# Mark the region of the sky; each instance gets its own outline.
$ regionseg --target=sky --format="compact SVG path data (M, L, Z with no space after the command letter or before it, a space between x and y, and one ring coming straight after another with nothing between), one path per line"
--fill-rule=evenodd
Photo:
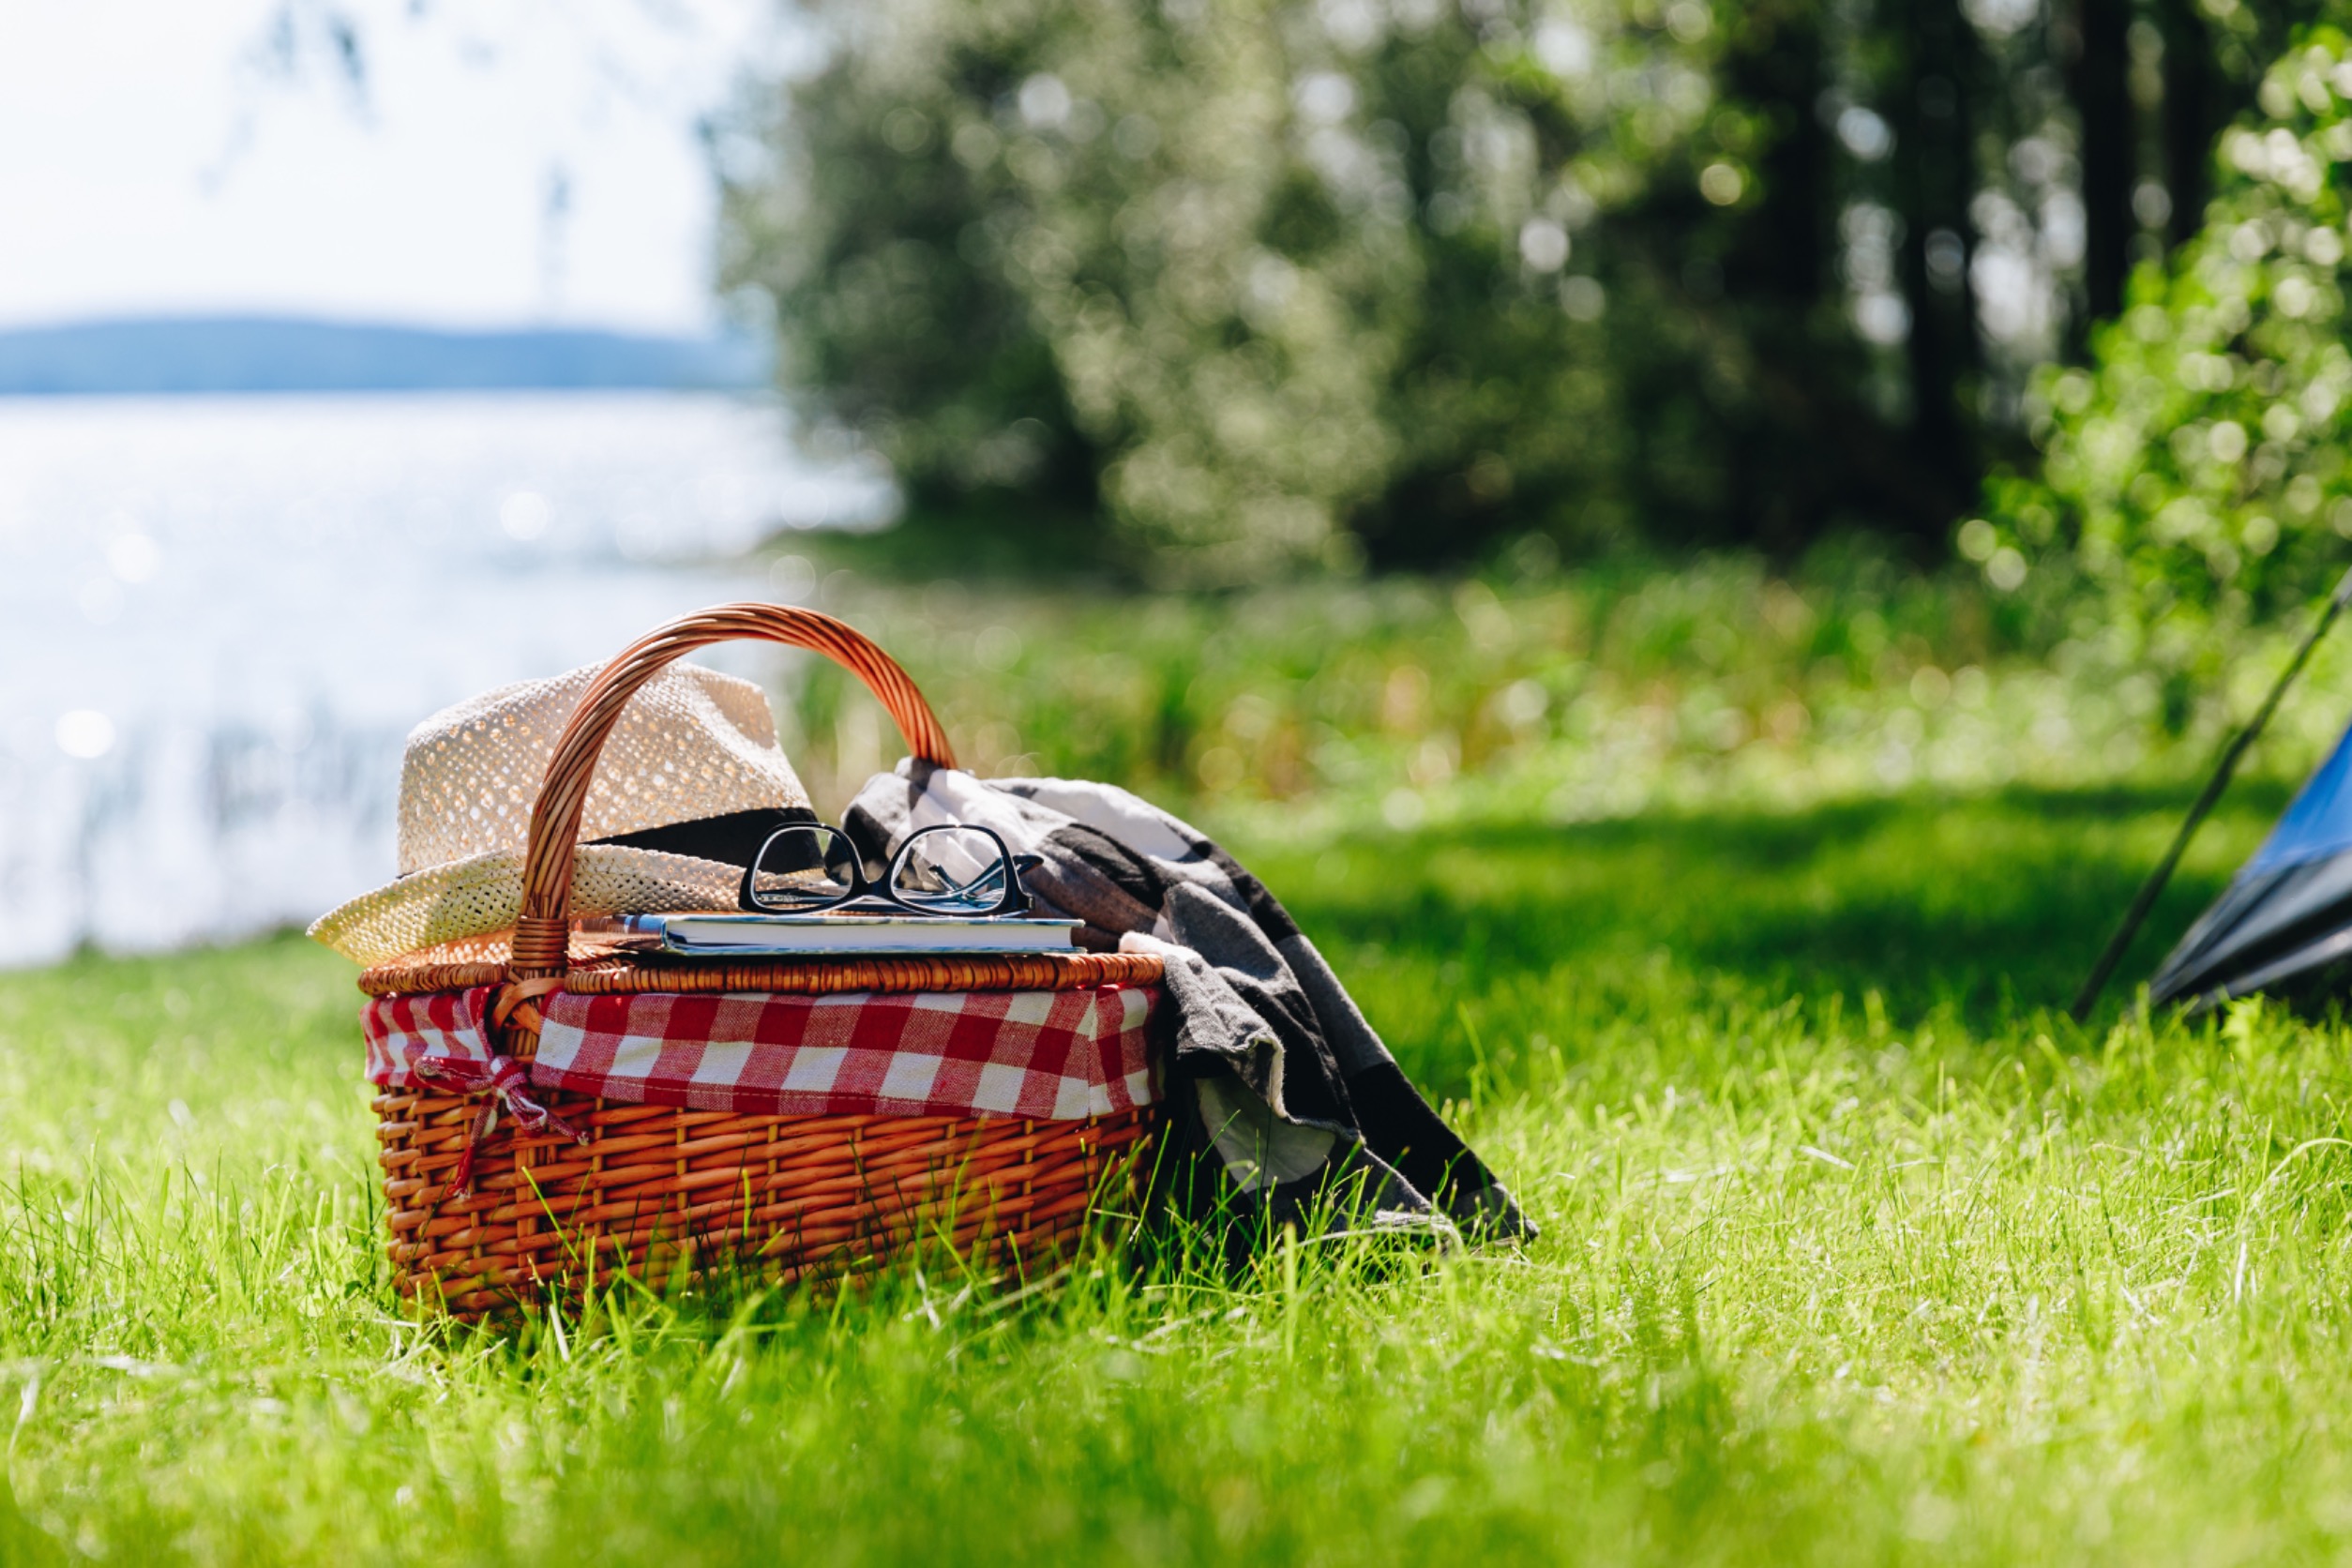
M273 313L468 327L558 324L700 334L716 320L708 283L715 196L695 124L726 104L744 69L781 58L763 0L0 0L0 328L127 315ZM339 21L357 41L355 73L336 40Z

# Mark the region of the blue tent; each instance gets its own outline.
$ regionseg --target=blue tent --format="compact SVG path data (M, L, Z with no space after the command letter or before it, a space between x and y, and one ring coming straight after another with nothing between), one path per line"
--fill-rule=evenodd
M2169 955L2149 986L2152 1002L2188 999L2206 1004L2264 989L2312 986L2334 977L2323 972L2352 957L2352 731L2348 731L2295 799L2266 842Z

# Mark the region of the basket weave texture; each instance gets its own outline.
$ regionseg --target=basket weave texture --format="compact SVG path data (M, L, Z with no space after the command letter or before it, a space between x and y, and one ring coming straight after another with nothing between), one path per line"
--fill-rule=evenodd
M523 1133L509 1122L475 1143L480 1097L439 1089L397 1089L375 1099L392 1264L400 1292L470 1319L506 1305L602 1286L622 1273L656 1284L729 1270L778 1284L838 1276L884 1264L910 1247L947 1246L978 1266L1032 1272L1068 1253L1098 1214L1126 1208L1156 1138L1156 1107L1073 1120L881 1115L774 1116L626 1103L550 1090L538 1097L585 1139ZM632 690L692 647L742 636L819 649L857 673L890 710L917 757L952 766L945 735L904 671L859 633L815 611L746 603L685 617L640 640L592 682L558 745L534 807L518 933L430 949L366 972L360 987L372 997L500 984L508 988L498 1048L526 1063L536 1048L537 998L552 988L596 993L1043 990L1157 982L1159 960L1146 955L1105 954L705 963L635 957L570 927L565 899L581 806L600 746ZM472 1142L471 1191L449 1190Z

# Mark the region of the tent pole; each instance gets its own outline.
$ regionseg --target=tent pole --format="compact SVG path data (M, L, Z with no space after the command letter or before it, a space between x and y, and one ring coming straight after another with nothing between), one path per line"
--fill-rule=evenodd
M2164 886L2201 822L2226 788L2240 759L2269 720L2282 699L2338 615L2352 602L2352 570L2348 570L2319 614L2312 629L2257 712L2224 750L2215 771L2194 803L2163 859L2145 882L2069 1010L2076 1022L2085 1020Z

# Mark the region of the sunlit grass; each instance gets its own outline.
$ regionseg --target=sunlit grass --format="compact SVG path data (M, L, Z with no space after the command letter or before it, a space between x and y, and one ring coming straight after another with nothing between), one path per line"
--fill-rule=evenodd
M878 638L914 675L974 771L1109 779L1268 841L1477 822L1559 824L1680 812L1784 811L1928 787L1970 794L2012 787L2071 791L2119 782L2169 784L2197 772L2263 697L2304 626L2299 618L2236 641L2217 679L2160 678L2127 627L2091 603L1994 593L1973 572L1925 576L1829 550L1791 568L1740 555L1460 578L1322 579L1227 596L1139 596L1064 584L872 583L847 572L822 578L817 601ZM785 745L822 807L838 803L897 755L888 722L842 672L810 658L783 681ZM2276 781L2299 779L2343 730L2352 643L2327 643L2248 760L2250 774Z
M2181 801L2176 792L1906 796L1816 811L1361 837L1303 850L1243 845L1324 945L1400 1055L1521 1194L1545 1233L1528 1251L1401 1261L1354 1245L1273 1247L1245 1278L1108 1257L1017 1301L936 1268L837 1301L621 1298L503 1338L419 1327L395 1307L379 1258L369 1128L346 967L294 940L152 961L91 960L0 980L0 1420L14 1424L0 1534L14 1560L592 1561L1559 1559L1607 1561L2267 1561L2341 1555L2352 1530L2352 1308L2344 1036L2265 1013L2149 1029L2119 1005L2088 1033L2053 1014ZM2256 792L2217 821L2134 962L2145 964L2257 837L2278 800Z

